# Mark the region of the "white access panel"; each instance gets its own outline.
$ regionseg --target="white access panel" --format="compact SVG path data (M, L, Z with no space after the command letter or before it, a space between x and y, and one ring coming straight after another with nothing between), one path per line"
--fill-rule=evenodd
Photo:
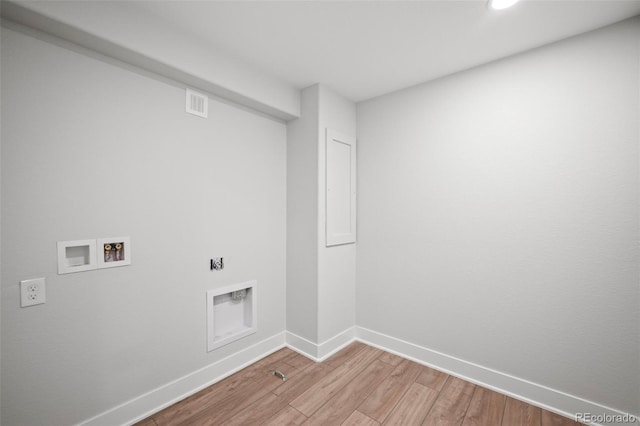
M343 135L326 128L326 247L356 242L356 142L355 138Z

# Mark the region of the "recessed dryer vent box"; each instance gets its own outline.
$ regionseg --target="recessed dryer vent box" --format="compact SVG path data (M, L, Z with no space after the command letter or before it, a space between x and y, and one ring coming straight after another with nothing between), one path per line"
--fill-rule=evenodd
M256 280L207 291L207 318L208 352L256 332L257 328L257 305Z
M96 244L96 240L78 240L74 241L61 241L57 243L58 261L58 274L63 274L86 271L96 269L96 256L95 252Z

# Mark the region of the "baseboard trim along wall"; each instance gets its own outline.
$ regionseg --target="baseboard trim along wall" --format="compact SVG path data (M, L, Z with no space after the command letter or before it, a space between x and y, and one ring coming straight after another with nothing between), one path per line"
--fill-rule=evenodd
M317 362L321 362L355 340L355 327L351 327L319 344L314 343L304 338L289 332L286 332L286 340L287 346L296 351Z
M99 426L130 425L219 381L272 353L284 347L288 347L317 362L321 362L349 344L356 340L498 392L543 408L574 420L576 413L589 413L595 418L622 419L635 418L629 414L553 389L482 366L368 329L356 326L352 327L321 343L317 344L287 331L279 333L225 358L111 409L81 423L80 426ZM628 425L629 422L612 422L590 424L595 425L610 426L615 425Z
M634 419L633 415L626 413L550 388L448 355L361 327L355 327L355 339L367 344L476 384L575 420L577 413L590 413L592 419L598 417L610 419ZM621 420L621 422L610 422L602 423L603 426L622 425L629 425L628 421ZM591 425L601 425L592 421Z
M287 331L285 332L286 338L286 345L293 350L317 362L318 362L317 356L317 347L318 345L305 338L302 337Z
M82 426L101 426L130 425L147 417L154 413L175 403L209 386L248 366L285 346L285 332L281 332L213 363L113 408L81 423Z
M355 340L355 327L351 327L321 343L314 343L311 341L287 331L286 336L287 346L295 351L300 353L308 358L310 358L316 362L321 362L340 350Z

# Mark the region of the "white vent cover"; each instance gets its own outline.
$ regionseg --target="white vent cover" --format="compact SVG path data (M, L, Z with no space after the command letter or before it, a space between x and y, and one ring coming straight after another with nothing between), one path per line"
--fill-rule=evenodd
M186 88L186 112L194 115L206 118L208 117L208 97L205 95Z

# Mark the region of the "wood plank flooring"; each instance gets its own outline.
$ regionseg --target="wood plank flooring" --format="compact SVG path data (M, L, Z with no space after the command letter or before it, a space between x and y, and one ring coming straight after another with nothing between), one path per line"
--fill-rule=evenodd
M282 349L215 384L137 423L138 426L217 425L269 425L278 426L291 425L356 426L394 425L523 426L569 426L580 425L574 421L397 356L355 341L322 363L317 363L287 348ZM283 371L289 379L285 382L271 373L275 369Z

